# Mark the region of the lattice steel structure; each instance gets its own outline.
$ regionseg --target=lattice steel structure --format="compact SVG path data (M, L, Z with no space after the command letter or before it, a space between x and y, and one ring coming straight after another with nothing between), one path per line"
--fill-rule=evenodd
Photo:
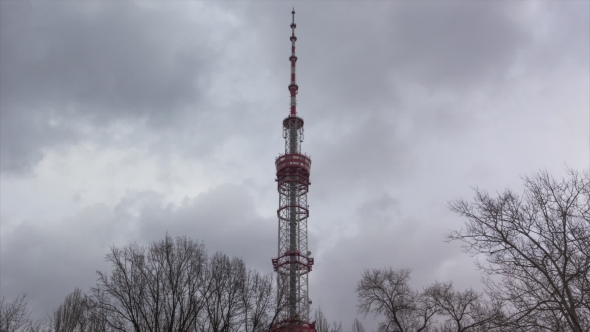
M308 295L308 275L311 271L314 261L308 249L307 222L309 211L307 200L311 162L310 157L301 153L301 144L303 140L304 120L296 115L296 97L298 90L295 71L297 58L295 50L295 43L297 39L295 32L296 25L294 19L295 12L293 9L291 26L292 32L290 39L292 43L290 60L291 66L291 80L288 87L290 94L290 115L283 120L283 136L285 140L285 153L280 155L275 162L279 196L279 207L277 211L278 221L278 258L272 259L274 270L278 273L277 284L279 302L284 304L280 311L278 323L273 326L272 331L284 331L294 332L315 331L315 324L309 322L310 302Z

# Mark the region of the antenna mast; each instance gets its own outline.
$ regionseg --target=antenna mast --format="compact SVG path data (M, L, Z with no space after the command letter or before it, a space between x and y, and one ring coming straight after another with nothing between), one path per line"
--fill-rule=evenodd
M292 34L290 38L292 44L291 49L291 55L289 58L291 65L291 81L289 85L289 88L291 100L291 109L290 116L296 116L296 97L298 90L298 86L296 82L296 63L297 59L296 52L296 44L297 38L295 35L295 30L296 26L295 21L295 12L293 7L292 16L292 22L290 26L292 30Z

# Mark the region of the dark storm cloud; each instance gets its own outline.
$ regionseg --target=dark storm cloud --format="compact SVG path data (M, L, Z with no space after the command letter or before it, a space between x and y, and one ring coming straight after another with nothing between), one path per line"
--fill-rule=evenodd
M66 2L32 2L2 1L0 16L2 36L0 43L1 128L2 170L16 172L27 169L41 158L41 148L72 141L79 137L81 123L100 127L118 120L145 121L151 126L160 127L171 123L181 124L180 117L188 111L197 112L202 111L205 88L219 51L208 39L212 31L204 25L190 22L185 14L175 6L147 10L130 1L73 4Z

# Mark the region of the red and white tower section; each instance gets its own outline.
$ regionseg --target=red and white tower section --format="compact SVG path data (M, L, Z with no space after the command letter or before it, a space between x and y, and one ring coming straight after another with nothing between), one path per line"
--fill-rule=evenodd
M289 58L291 65L291 79L288 87L290 94L290 115L283 120L283 136L285 140L285 153L280 155L275 162L279 196L278 221L278 258L272 259L273 266L278 275L277 280L278 297L282 305L279 317L278 323L273 326L272 331L285 331L294 332L315 331L315 324L309 322L310 306L311 302L308 296L308 276L312 269L314 261L308 248L307 222L309 214L309 207L307 203L307 195L309 186L311 159L301 152L301 144L303 140L304 122L302 118L298 117L296 109L296 98L298 91L298 86L296 82L296 64L297 58L295 48L296 40L295 31L296 25L294 20L295 10L292 14L291 56Z

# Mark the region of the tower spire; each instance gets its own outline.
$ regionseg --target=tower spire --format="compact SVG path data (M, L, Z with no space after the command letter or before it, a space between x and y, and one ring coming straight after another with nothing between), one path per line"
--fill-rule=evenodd
M292 14L292 22L290 26L292 30L292 34L290 38L292 44L291 49L291 55L289 59L291 63L291 81L288 88L290 92L291 101L290 116L296 116L296 97L298 90L298 86L296 82L296 63L297 59L296 52L296 42L297 38L295 35L295 30L296 26L295 21L295 11L293 7Z

